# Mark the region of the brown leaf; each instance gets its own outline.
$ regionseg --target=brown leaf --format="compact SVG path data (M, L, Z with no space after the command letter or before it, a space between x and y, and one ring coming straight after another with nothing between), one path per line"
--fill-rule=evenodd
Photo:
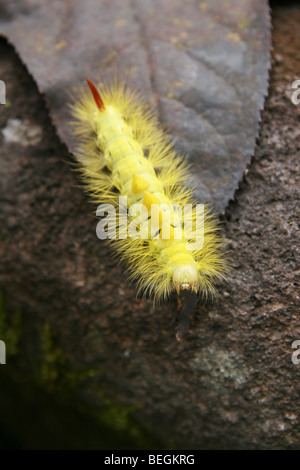
M270 21L267 0L198 1L194 0L128 0L116 1L94 0L58 2L24 0L0 3L0 32L13 43L48 101L51 115L60 137L72 152L74 144L68 123L68 92L83 82L85 78L110 80L116 76L138 90L156 109L162 123L169 129L178 150L185 153L193 164L193 182L198 200L210 200L219 212L223 212L228 202L232 198L255 147L261 110L267 90L270 61Z

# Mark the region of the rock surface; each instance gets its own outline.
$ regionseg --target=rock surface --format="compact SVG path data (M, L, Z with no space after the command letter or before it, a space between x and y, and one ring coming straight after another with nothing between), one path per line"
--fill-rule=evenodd
M183 448L299 448L299 388L300 366L292 362L292 342L300 338L299 301L299 195L300 107L291 103L291 84L300 74L299 6L273 9L273 68L271 73L270 92L262 118L261 132L254 159L233 203L228 208L223 223L223 233L228 240L229 254L235 266L228 282L220 285L220 298L217 303L200 305L193 327L180 345L175 340L176 305L173 301L154 310L150 302L136 298L136 288L127 284L125 274L113 259L108 246L95 237L96 220L71 167L66 149L60 143L50 122L43 102L33 82L11 48L3 40L0 45L0 75L7 85L7 107L1 105L0 124L1 163L0 182L1 263L0 278L8 314L22 308L22 333L19 356L14 359L15 367L34 382L35 366L41 355L41 328L48 323L57 334L57 343L70 370L93 371L93 377L79 388L77 407L87 404L97 410L99 403L99 388L117 403L132 407L135 419L164 446ZM13 374L8 358L5 371ZM54 392L58 381L53 377Z

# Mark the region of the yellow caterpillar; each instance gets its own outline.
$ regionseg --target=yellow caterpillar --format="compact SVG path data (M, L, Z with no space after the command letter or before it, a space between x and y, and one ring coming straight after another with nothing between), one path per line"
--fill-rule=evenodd
M93 83L87 80L90 90L82 90L72 106L74 132L79 141L75 156L80 165L80 170L88 192L94 202L108 205L116 211L107 217L107 224L116 223L116 229L113 236L113 246L120 258L125 261L133 279L137 282L139 291L149 294L156 301L165 300L174 290L179 294L188 292L199 293L205 296L215 293L214 283L219 278L224 276L227 264L220 250L221 241L215 219L205 207L203 212L191 199L191 191L184 187L184 183L188 176L187 164L175 151L153 115L135 95L122 85L116 85L106 89L101 86L97 89ZM137 219L135 236L129 236L129 228ZM177 336L180 340L184 329ZM185 211L187 207L193 210ZM131 210L138 207L138 211Z

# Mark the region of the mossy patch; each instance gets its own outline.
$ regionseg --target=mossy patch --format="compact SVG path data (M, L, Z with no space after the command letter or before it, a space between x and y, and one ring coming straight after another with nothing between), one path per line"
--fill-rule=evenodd
M145 446L153 449L153 443L151 438L146 434L144 429L139 425L134 417L134 413L143 406L140 403L129 405L115 403L112 398L107 396L95 381L92 384L92 379L102 372L101 368L85 370L70 370L67 359L64 354L58 343L58 336L49 323L45 323L41 331L41 339L42 361L38 369L37 378L38 383L42 386L49 392L61 397L62 401L77 400L79 386L86 387L88 379L91 379L90 387L97 387L98 391L98 402L96 407L91 410L89 406L85 407L83 403L77 403L81 412L93 417L102 429L107 429L109 436L115 433L117 441L122 441L122 436L126 436L127 442L134 442L136 446L141 448Z
M43 326L41 332L41 340L42 360L37 373L37 381L49 391L64 391L65 394L75 390L88 379L96 375L97 371L91 369L83 371L81 370L73 371L68 368L67 360L62 350L58 344L57 334L47 321Z
M32 370L25 374L17 361L22 353L20 340L21 336L21 311L18 310L8 318L4 306L3 295L0 290L0 339L4 340L9 358L16 356L16 361L8 368L3 369L3 373L0 379L0 385L3 396L0 408L2 419L16 440L26 447L34 445L38 448L64 448L64 446L78 448L110 448L114 449L145 448L153 449L159 446L145 431L135 419L134 413L143 405L139 404L129 405L115 403L113 399L107 396L99 386L99 376L104 372L100 365L95 369L82 370L78 369L72 370L67 357L60 345L58 332L46 321L40 328L40 351L30 363ZM32 418L32 405L40 407L36 425L40 430L31 430L32 435L23 435L24 425L19 428L17 423L10 421L16 402L23 414L21 421L25 423ZM98 401L93 406L80 400L80 389L94 389L98 396ZM71 427L69 422L73 423Z
M99 398L99 403L100 405L98 414L100 421L120 432L126 432L131 438L136 439L143 438L144 434L139 426L135 420L133 416L134 412L141 408L142 404L138 403L131 405L124 405L115 403L112 399L105 395L101 389L98 394Z

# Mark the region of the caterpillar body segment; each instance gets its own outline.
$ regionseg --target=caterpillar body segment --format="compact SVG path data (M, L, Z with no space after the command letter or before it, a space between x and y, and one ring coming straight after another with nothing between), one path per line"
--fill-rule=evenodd
M139 290L151 295L156 302L168 298L172 291L180 292L189 291L206 295L215 292L214 284L217 279L223 276L226 269L226 263L220 251L221 241L215 219L206 208L198 220L196 206L191 199L191 191L185 188L184 183L189 176L186 164L182 158L178 156L154 117L137 97L121 85L98 91L94 84L88 80L91 94L84 90L72 107L72 114L75 119L74 130L79 142L76 155L84 182L92 200L98 204L106 203L115 207L117 214L116 239L112 241L117 255L125 261L133 279L137 282ZM136 217L133 211L139 204L142 208L139 217L139 237L135 238L128 236L129 230ZM127 219L126 229L119 224L125 209L119 206L120 198L126 198L125 212ZM201 247L194 248L197 237L197 227L204 234ZM193 208L183 220L182 215L186 207ZM192 229L193 237L188 236L188 225Z

